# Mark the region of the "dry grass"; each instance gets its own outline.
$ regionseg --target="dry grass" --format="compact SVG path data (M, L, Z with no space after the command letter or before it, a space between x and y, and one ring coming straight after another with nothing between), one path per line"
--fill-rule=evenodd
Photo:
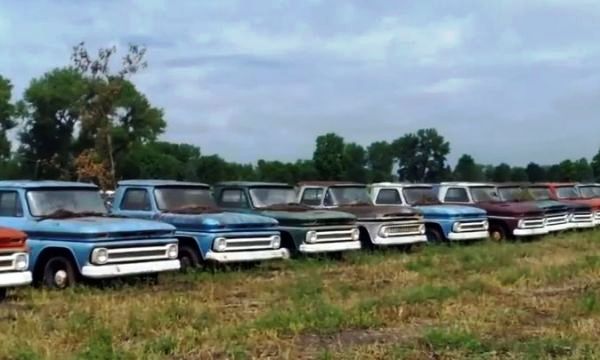
M92 286L81 287L62 293L23 288L14 292L8 302L0 306L0 358L29 359L157 359L166 358L185 359L306 358L329 359L447 359L466 358L481 359L600 358L600 347L597 340L600 333L600 231L548 237L536 242L504 244L483 243L466 246L434 246L412 254L395 251L352 254L342 261L311 259L262 265L253 269L163 276L159 285L137 284L116 284L109 289Z

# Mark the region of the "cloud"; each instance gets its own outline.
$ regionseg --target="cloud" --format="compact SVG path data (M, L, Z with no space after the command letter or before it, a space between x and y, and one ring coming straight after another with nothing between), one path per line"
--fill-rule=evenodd
M335 2L286 0L265 2L226 0L215 2L181 1L87 1L85 7L73 2L32 0L26 4L16 0L0 2L0 47L8 56L0 56L0 73L13 81L18 96L32 79L57 66L68 64L70 48L83 39L91 49L116 43L122 50L130 42L148 46L149 68L133 79L157 106L163 107L169 124L164 139L200 145L204 153L218 153L230 160L249 162L260 158L290 160L312 156L315 136L334 130L350 140L365 145L377 140L389 140L423 127L436 127L452 142L452 160L467 152L483 163L505 161L518 164L528 161L553 162L568 157L590 157L598 146L597 100L600 93L598 65L600 58L600 7L597 2L584 0L520 1L486 2L467 0L447 2L425 1L397 3L384 0Z

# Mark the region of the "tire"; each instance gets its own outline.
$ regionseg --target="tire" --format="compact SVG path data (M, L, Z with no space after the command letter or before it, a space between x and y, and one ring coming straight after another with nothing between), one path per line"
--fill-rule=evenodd
M439 244L443 242L446 240L442 233L441 234L440 230L434 227L427 227L426 230L427 241L432 243Z
M492 241L497 242L503 242L508 239L507 238L507 234L505 229L503 226L496 224L490 224L489 230L490 238Z
M7 295L7 289L5 288L0 288L0 301L2 301L6 299Z
M193 247L189 246L180 246L178 258L179 258L181 265L180 271L185 273L197 268L200 266L200 262L199 257L197 251Z
M45 287L55 289L65 289L72 286L77 282L75 269L72 261L67 258L60 256L48 258L43 267L42 278L42 285Z

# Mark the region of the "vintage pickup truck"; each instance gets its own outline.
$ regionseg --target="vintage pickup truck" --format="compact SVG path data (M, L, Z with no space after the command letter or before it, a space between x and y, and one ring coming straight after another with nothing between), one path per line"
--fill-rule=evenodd
M420 211L407 206L402 207L394 206L375 206L370 198L365 184L330 181L315 181L313 182L305 182L298 184L298 201L302 204L317 208L334 209L354 214L357 218L360 231L360 238L363 246L368 247L401 245L410 247L415 244L427 242L426 228Z
M553 200L548 190L544 189L539 189L532 193L527 187L529 184L517 183L506 183L497 185L498 194L502 200L506 201L528 203L539 207L546 212L546 226L549 232L557 232L569 229L581 229L594 227L593 214L592 208L588 205L560 200L561 201Z
M27 285L32 282L32 273L28 270L29 264L29 256L26 241L27 237L25 233L13 229L5 228L0 228L0 300L6 298L7 288ZM0 202L0 216L2 216L3 209Z
M293 256L301 254L336 253L352 250L359 250L361 247L359 230L356 225L356 220L353 215L341 212L317 210L296 203L296 195L293 186L282 183L246 182L224 182L214 185L214 196L218 204L224 208L265 215L278 220L282 236L282 246L288 249Z
M49 287L62 289L74 284L80 277L94 279L119 277L129 275L150 275L179 269L178 248L173 226L160 222L128 219L113 217L109 215L100 195L98 187L92 184L73 182L49 181L0 181L0 225L21 230L28 235L28 246L31 250L30 265L34 281Z
M591 207L594 214L594 222L596 226L600 224L600 198L595 197L587 198L582 197L575 183L537 183L527 186L527 187L532 195L536 198L549 196L551 199L574 204L583 204Z
M484 239L489 238L487 215L485 210L471 206L442 204L437 198L436 190L433 185L419 184L391 183L378 183L369 185L369 191L372 201L378 206L412 206L418 209L423 213L426 226L426 233L428 241L436 242L445 241L458 241Z
M501 241L511 237L526 237L547 234L548 231L545 225L545 212L538 207L528 204L502 201L499 197L496 189L494 185L480 183L458 182L447 182L439 185L438 192L438 198L442 203L451 204L459 204L475 206L487 211L489 226L490 238L496 241Z
M277 221L271 218L257 215L231 212L227 212L217 207L208 185L199 183L162 180L128 180L120 182L114 198L112 212L122 216L160 220L175 226L179 245L179 256L183 270L201 265L206 262L227 263L252 262L274 259L289 258L289 253L286 248L281 248L281 239Z

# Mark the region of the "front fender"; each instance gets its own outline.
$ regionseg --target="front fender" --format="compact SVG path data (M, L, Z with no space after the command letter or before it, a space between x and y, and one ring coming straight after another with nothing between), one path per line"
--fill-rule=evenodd
M64 241L56 240L58 241L38 240L34 238L30 238L27 243L30 249L30 270L33 271L41 254L47 249L56 248L63 249L69 252L73 257L79 271L81 271L82 267L88 263L90 258L91 252L95 245L94 243L80 242Z

